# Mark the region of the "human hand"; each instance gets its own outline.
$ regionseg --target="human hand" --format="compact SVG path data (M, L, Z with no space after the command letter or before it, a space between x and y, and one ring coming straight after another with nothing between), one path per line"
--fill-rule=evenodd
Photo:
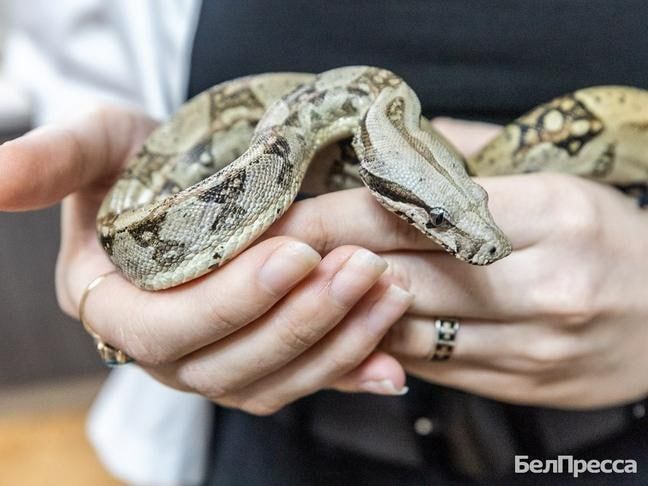
M85 307L87 320L104 341L126 352L157 379L176 388L200 393L216 402L258 414L270 414L292 400L325 387L396 395L404 385L405 374L397 360L375 349L386 331L406 311L412 296L391 283L391 279L382 275L387 266L383 259L359 247L345 246L333 250L320 261L319 253L294 238L283 236L265 240L249 249L221 269L181 287L154 293L139 290L115 273L90 293ZM129 157L155 126L155 122L136 112L106 108L62 126L42 128L0 147L0 211L20 211L45 207L63 200L61 248L57 265L56 285L59 302L65 312L77 319L80 297L90 281L114 268L96 241L95 216L103 197Z
M570 408L607 406L639 399L648 394L648 352L648 300L646 296L648 213L637 208L636 203L612 188L574 177L552 173L482 179L478 181L490 195L490 206L495 219L514 244L514 254L488 267L472 267L445 253L405 223L386 212L362 189L323 196L296 204L268 233L297 236L322 252L352 242L380 253L389 263L391 276L416 295L411 309L383 340L383 349L399 357L408 372L430 382L442 384L508 402ZM436 126L464 152L471 152L493 135L496 128L490 125L438 119ZM426 360L435 344L434 319L439 316L451 316L462 322L452 359L444 362Z

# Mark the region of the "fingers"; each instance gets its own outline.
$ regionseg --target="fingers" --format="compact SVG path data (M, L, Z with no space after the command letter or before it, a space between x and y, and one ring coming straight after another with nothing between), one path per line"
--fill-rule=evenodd
M544 268L540 256L529 249L516 252L507 258L486 267L468 265L447 254L440 252L394 252L383 255L389 263L390 273L416 296L410 313L428 316L461 316L475 319L506 320L525 319L539 312L537 300L531 294L529 288L536 280L546 276L542 274ZM527 272L521 272L519 268L527 268Z
M355 390L388 395L400 395L408 390L403 387L404 379L401 369L394 367L394 363L378 356L366 363L364 369L360 366L373 350L387 330L406 310L413 296L395 285L384 282L375 286L335 329L306 352L276 372L226 397L225 404L263 415L275 412L288 403L328 386L346 375L346 386L355 386ZM349 380L359 380L352 385ZM348 374L356 368L356 373ZM394 375L394 381L388 377Z
M591 382L581 379L568 369L555 373L553 378L541 375L517 374L485 367L480 364L461 363L452 359L448 361L429 363L421 360L403 359L403 364L408 373L424 380L497 400L516 404L542 406L567 409L588 409L610 406L609 397L605 394L598 394L592 390Z
M377 252L397 250L439 250L438 245L401 219L382 207L365 188L357 188L323 195L294 203L284 216L269 229L265 236L290 235L307 242L317 250L324 253L338 246L349 244L355 244ZM567 184L557 185L555 180L561 180L558 175L534 175L486 178L476 180L490 193L489 206L496 222L510 239L515 249L526 248L541 240L555 228L554 222L546 216L548 208L557 206L558 202L555 198L564 192L555 187L566 189Z
M501 401L520 404L544 404L537 399L537 383L525 375L514 375L510 373L452 359L447 361L430 363L420 360L403 358L402 362L408 373L429 382L446 386Z
M86 316L93 329L107 342L121 349L142 363L160 363L172 361L224 337L263 315L293 287L316 267L321 258L314 250L301 242L284 237L268 240L251 248L217 271L185 285L164 291L151 293L138 289L122 278L116 275L106 280L91 292L86 302Z
M361 392L367 392L386 395L401 395L407 392L405 371L397 359L390 355L377 349L371 353L364 361L350 372L337 379L331 386L331 388L348 393Z
M567 361L575 362L583 356L591 346L576 333L543 324L528 323L522 324L489 322L466 319L459 319L460 325L451 359L452 363L472 364L513 374L545 374L550 367L564 366ZM381 343L381 349L397 357L428 362L437 344L437 334L433 319L408 314L392 327ZM430 364L440 363L436 361Z
M452 356L452 361L480 361L486 363L492 363L502 355L514 356L518 353L519 335L510 331L517 326L502 324L488 324L460 319L460 326ZM381 344L381 349L394 355L413 359L430 360L438 341L437 332L434 319L408 314L392 327Z
M356 244L377 252L399 249L406 250L440 250L437 245L407 223L386 210L363 188L324 195L294 204L288 212L267 232L268 236L284 234L291 235L306 241L319 251L324 252L343 244ZM497 222L511 240L515 248L526 247L540 239L549 225L539 219L538 210L543 208L543 184L526 184L515 178L477 179L490 195L490 208ZM448 118L437 118L432 121L433 126L464 153L474 152L496 134L501 129L496 125L455 120ZM528 228L529 219L534 221L533 227Z
M434 242L399 218L382 207L366 189L360 188L326 194L294 203L283 217L272 226L262 237L269 237L279 235L296 235L319 251L325 253L339 246L353 244L367 248L375 252L389 251L396 248L433 250L440 248Z
M225 395L277 370L300 355L320 340L340 322L350 310L375 284L386 268L384 260L366 250L353 247L343 247L329 254L311 275L289 293L285 300L253 323L236 333L184 358L177 369L177 379L182 383L195 387L214 399Z
M119 108L101 109L64 125L39 128L21 137L0 146L0 210L15 211L38 209L57 203L65 196L103 178L108 178L117 173L133 150L137 148L154 127L153 121L135 112Z

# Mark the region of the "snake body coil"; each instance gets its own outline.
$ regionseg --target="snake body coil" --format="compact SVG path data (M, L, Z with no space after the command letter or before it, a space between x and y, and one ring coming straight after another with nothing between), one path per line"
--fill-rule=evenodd
M403 218L460 259L481 266L507 256L512 248L488 211L486 192L467 175L491 175L547 170L573 173L616 185L648 182L648 163L642 152L648 152L648 93L637 89L622 87L587 88L539 107L504 128L500 135L467 162L421 117L418 97L401 78L384 69L362 66L335 69L318 75L287 73L266 74L238 79L215 86L186 103L169 122L157 128L105 198L97 218L98 235L103 248L126 277L141 288L155 290L175 286L205 274L239 254L285 212L295 198L311 160L320 149L351 136L360 167L352 170L384 207Z

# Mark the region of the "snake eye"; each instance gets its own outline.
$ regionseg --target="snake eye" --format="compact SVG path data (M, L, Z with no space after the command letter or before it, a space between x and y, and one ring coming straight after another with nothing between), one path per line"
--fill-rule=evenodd
M447 213L443 208L433 208L429 211L430 221L426 226L429 228L433 227L438 228L446 228L451 226Z

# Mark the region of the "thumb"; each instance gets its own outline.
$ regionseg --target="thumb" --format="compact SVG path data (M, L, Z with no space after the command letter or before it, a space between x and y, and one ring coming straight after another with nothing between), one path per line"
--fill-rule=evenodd
M0 146L0 211L20 211L37 209L53 205L69 194L99 181L112 179L120 170L127 159L153 129L156 122L142 114L125 108L103 108L66 123L39 128Z

